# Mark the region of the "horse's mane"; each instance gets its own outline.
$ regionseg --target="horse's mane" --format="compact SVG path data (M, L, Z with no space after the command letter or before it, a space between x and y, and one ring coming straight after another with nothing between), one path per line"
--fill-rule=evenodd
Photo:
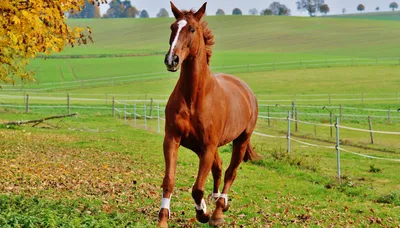
M212 55L212 47L215 43L214 39L214 35L213 35L211 30L208 27L208 23L204 20L200 22L200 23L202 27L204 40L206 49L207 62L208 66ZM183 11L183 15L188 16L193 16L195 12L194 10L189 10L191 11Z

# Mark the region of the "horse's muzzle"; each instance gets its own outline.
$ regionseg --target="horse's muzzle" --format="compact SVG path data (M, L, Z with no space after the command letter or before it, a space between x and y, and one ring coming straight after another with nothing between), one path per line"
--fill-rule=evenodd
M174 55L170 57L170 56L168 53L165 58L164 62L166 66L168 71L175 72L179 69L179 56L175 54Z

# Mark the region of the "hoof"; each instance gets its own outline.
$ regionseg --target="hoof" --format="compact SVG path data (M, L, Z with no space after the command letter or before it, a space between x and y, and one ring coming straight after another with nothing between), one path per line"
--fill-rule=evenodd
M230 205L228 204L223 208L223 212L225 212L229 210Z
M159 218L159 222L157 226L157 227L168 228L168 224L167 220L168 222L169 213L168 209L161 209L158 216Z
M210 226L217 227L223 225L224 221L224 219L222 218L218 218L220 219L211 219L209 223Z
M207 214L204 214L203 210L196 210L196 217L197 221L202 222L200 223L205 223L209 222L210 218L210 216L207 212Z
M157 226L157 227L164 228L168 228L168 223L165 221L160 221Z

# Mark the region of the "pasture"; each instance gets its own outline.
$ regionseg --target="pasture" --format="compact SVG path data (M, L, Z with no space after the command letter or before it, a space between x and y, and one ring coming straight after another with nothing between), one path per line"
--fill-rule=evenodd
M166 99L172 90L178 77L178 73L167 73L163 61L168 45L170 19L115 19L109 20L72 20L73 25L88 25L93 29L96 43L82 47L70 48L45 60L35 59L30 67L35 70L39 84L27 85L23 88L6 86L0 92L0 121L36 119L55 114L66 114L66 94L71 95L71 111L80 113L77 117L49 121L40 127L0 125L0 227L32 226L55 227L152 227L156 225L161 196L161 183L164 173L164 162L162 154L163 121L155 118L145 120L138 117L135 125L133 115L128 115L125 125L123 112L112 116L112 96L118 101L116 108L123 111L123 101L127 100L129 112L133 112L133 103L137 105L137 113L143 116L143 104L149 105L149 99L153 97L160 106L161 118ZM266 116L269 106L274 117L285 118L292 102L296 103L300 120L321 124L329 123L329 114L322 106L332 107L334 114L339 115L338 105L346 107L341 125L368 130L367 115L373 116L374 130L400 132L400 113L396 112L400 105L398 98L400 81L399 50L397 42L400 31L396 22L337 18L320 18L228 16L206 18L216 37L216 44L211 62L215 72L226 72L234 74L247 82L260 100L260 115ZM400 195L399 162L371 159L341 152L342 181L339 185L336 178L336 153L334 149L309 146L293 142L290 156L286 151L287 140L252 135L252 142L256 151L262 155L262 160L242 164L229 196L232 207L226 214L225 227L238 226L256 227L263 226L372 226L395 227L400 225ZM195 221L195 213L191 190L198 169L198 158L192 151L181 148L179 154L176 186L171 202L171 225L175 227L209 227ZM341 135L342 148L362 154L388 159L400 159L399 135L386 135L374 134L375 144L370 144L369 133L342 129ZM335 139L329 135L329 128L319 127L299 123L298 131L291 131L294 138L308 143L326 146L335 144ZM276 136L285 136L288 122L272 119L269 127L267 119L259 118L256 132ZM231 143L219 149L225 171L231 155ZM295 67L287 66L271 69L272 65L254 65L275 62L296 62ZM206 195L212 192L212 175L208 176L206 187ZM30 94L29 113L25 113L24 96ZM98 85L81 81L102 79ZM344 64L332 64L339 59L347 59ZM206 205L212 209L216 206L210 201ZM323 61L317 65L312 65L311 61ZM118 55L138 55L124 58ZM157 129L160 120L161 134ZM121 80L111 78L123 76ZM387 116L389 108L390 124Z

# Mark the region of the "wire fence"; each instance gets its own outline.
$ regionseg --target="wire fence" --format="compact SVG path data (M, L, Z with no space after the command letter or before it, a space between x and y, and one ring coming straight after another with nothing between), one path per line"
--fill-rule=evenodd
M337 59L315 60L305 60L281 62L275 62L252 64L221 66L214 66L210 68L215 72L236 73L256 72L273 71L281 69L295 69L306 68L348 66L387 66L400 65L400 57L396 58L357 58ZM32 84L25 88L21 87L16 89L13 85L0 84L4 91L16 91L20 90L43 91L55 90L73 88L81 88L97 86L112 85L148 80L154 80L170 78L177 78L179 74L177 73L170 73L163 71L164 72L159 72L135 74L118 76L103 78L85 79L61 82L47 82Z

